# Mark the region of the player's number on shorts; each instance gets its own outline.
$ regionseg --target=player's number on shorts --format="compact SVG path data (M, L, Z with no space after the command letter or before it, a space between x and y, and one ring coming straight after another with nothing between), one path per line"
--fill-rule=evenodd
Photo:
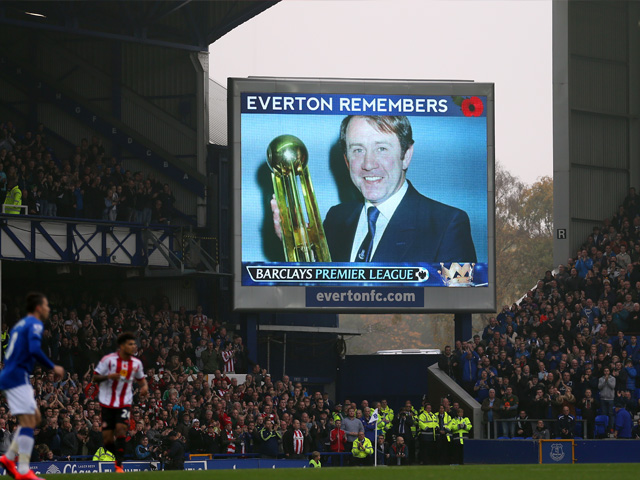
M11 335L9 345L5 353L5 359L9 359L10 358L12 354L18 337L18 334L19 333L15 332Z
M130 418L130 411L126 409L123 409L121 413L121 418L127 420Z

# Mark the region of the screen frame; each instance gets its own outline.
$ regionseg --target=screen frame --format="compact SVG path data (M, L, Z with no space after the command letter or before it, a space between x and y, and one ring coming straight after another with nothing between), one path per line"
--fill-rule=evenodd
M310 312L335 313L492 313L496 311L495 227L495 159L494 84L467 81L380 80L251 77L249 78L228 78L228 120L232 183L233 188L231 205L232 221L231 239L233 310L237 312ZM487 222L488 256L488 286L473 288L462 287L414 287L424 289L424 307L306 307L306 286L245 286L241 284L242 266L241 130L241 97L242 93L356 94L387 95L409 95L486 96L487 142Z

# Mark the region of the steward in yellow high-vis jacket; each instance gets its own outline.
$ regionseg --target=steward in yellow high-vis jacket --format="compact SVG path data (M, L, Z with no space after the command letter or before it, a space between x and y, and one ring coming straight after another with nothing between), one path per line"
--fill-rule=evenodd
M93 457L93 461L108 462L112 462L115 460L115 456L109 451L104 448L105 447L101 447L94 453Z
M365 437L364 431L359 431L358 436L353 443L352 452L353 457L352 460L353 465L365 466L373 464L373 457L372 457L374 450L371 441Z
M464 411L460 407L457 417L452 418L449 424L449 435L451 443L450 449L451 453L451 463L460 465L464 465L464 455L463 451L464 445L464 440L469 438L469 433L472 427L472 425L468 417L464 417Z
M436 454L438 422L438 416L431 411L431 405L426 403L423 410L418 417L418 423L419 431L418 440L419 438L420 460L421 464L425 465L430 464L436 464L437 462Z
M386 399L382 399L380 403L379 408L379 428L383 431L385 435L390 430L393 421L395 417L393 409L389 407Z
M11 180L8 187L6 197L4 202L5 208L4 213L9 214L13 214L18 215L21 213L21 209L19 208L22 204L22 193L20 189L15 180Z

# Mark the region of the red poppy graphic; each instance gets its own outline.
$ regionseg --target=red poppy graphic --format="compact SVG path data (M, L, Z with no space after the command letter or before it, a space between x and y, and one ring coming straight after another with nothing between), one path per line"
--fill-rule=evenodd
M480 98L474 95L473 97L463 100L461 106L463 114L467 117L478 117L482 115L484 108L484 106Z

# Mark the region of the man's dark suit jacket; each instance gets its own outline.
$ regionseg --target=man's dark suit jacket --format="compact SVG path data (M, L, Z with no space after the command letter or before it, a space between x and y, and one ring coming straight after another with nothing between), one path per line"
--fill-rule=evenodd
M468 215L462 210L437 202L422 195L409 183L408 190L388 224L371 261L395 263L399 262L418 263L476 262L476 253L471 234ZM331 207L323 224L331 256L333 262L349 262L358 222L363 206L362 202L348 202Z

